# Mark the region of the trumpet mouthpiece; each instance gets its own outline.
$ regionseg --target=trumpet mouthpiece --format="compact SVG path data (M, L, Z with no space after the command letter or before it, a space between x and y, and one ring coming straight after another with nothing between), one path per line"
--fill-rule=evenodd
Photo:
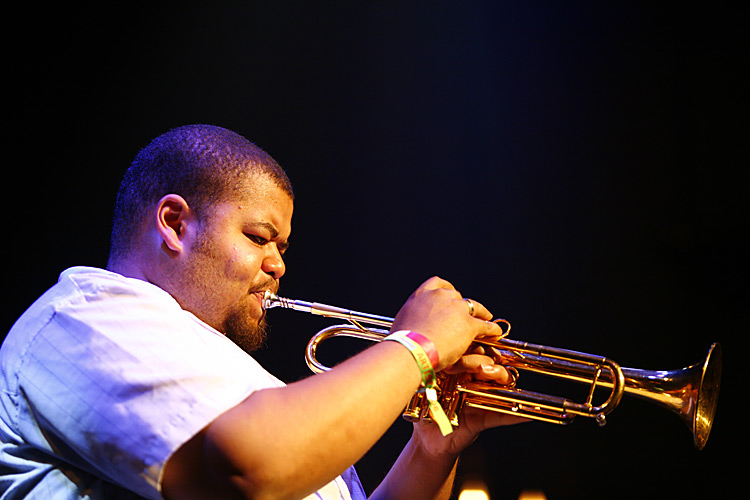
M269 290L266 290L262 302L262 306L264 310L276 307L282 306L282 302L278 296L274 293Z

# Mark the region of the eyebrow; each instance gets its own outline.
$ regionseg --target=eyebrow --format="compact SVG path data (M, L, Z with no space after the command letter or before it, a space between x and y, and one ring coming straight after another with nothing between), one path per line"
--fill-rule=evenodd
M277 238L279 233L277 228L273 224L265 222L255 222L253 223L247 224L252 227L260 227L266 229L270 233L272 238Z

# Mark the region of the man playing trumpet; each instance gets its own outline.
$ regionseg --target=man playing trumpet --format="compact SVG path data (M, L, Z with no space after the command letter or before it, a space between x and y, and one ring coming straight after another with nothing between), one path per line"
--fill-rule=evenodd
M478 379L508 383L509 373L481 351L466 354L474 338L502 333L482 303L464 300L449 282L431 277L410 296L396 316L389 341L379 342L329 371L286 385L267 372L247 353L261 346L265 333L263 297L267 291L275 293L285 272L284 254L289 244L294 195L284 170L269 155L239 135L218 127L197 125L178 128L160 136L140 152L124 176L117 199L108 269L71 268L14 324L1 349L0 459L2 499L115 499L119 498L226 499L359 499L365 496L352 466L381 438L431 372L467 373ZM434 423L419 422L394 466L370 498L398 499L449 498L458 455L486 428L518 422L513 416L465 409L460 426L449 433Z

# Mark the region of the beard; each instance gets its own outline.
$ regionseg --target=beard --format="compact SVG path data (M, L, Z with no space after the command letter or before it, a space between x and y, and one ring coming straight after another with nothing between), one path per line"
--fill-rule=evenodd
M249 354L254 352L265 346L267 335L267 324L264 312L258 321L254 322L246 308L242 308L231 313L225 318L223 325L223 331L227 338L233 342L244 351Z

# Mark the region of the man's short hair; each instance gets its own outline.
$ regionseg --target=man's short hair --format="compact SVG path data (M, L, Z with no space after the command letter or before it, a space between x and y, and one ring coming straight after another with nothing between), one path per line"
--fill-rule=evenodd
M290 181L285 172L271 156L239 134L221 127L209 125L189 125L173 129L155 139L140 151L124 175L117 194L111 239L110 258L124 256L130 251L145 217L149 214L152 207L166 194L177 194L183 197L200 218L214 204L242 191L247 179L254 175L263 174L268 175L293 199L294 195Z

